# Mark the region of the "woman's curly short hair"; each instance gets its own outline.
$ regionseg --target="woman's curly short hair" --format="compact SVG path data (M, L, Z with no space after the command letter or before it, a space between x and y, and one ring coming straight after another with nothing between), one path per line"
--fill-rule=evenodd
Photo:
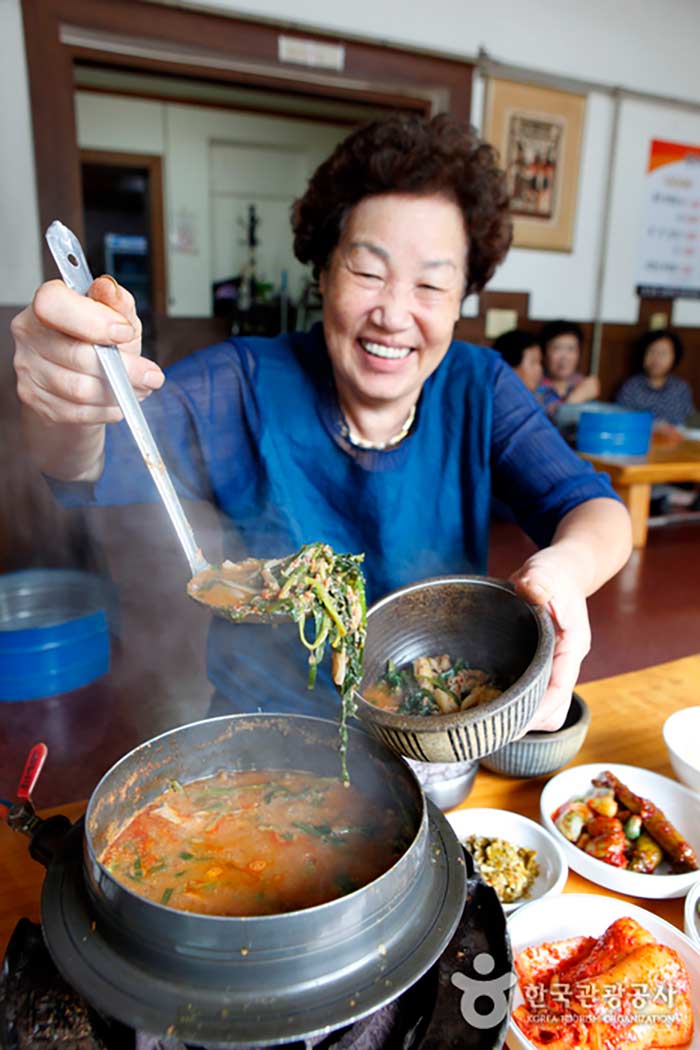
M306 192L291 208L295 255L300 262L313 264L314 276L319 278L340 238L344 222L352 207L367 197L388 193L439 194L454 200L462 213L468 242L466 295L483 288L507 253L512 237L505 175L498 165L497 154L491 146L480 141L473 128L449 115L443 114L430 119L419 116L397 115L374 122L355 131L339 144L311 177Z

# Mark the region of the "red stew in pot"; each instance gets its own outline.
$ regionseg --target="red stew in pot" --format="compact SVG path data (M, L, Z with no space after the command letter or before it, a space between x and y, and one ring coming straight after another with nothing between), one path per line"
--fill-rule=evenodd
M170 789L136 815L102 854L101 862L122 885L149 900L184 911L224 916L250 916L282 913L322 904L360 888L384 873L403 854L411 838L396 810L380 807L352 786L344 786L340 780L297 771L265 771L225 772L182 786L174 781Z

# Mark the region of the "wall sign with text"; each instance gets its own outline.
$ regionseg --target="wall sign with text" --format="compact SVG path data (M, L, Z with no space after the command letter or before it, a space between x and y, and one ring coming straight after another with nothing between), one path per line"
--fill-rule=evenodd
M646 176L647 196L641 237L637 292L640 296L670 298L700 298L700 147L652 139Z

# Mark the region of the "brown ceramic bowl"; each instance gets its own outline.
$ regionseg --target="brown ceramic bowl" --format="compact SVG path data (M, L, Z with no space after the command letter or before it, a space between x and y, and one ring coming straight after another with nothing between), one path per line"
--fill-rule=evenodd
M357 698L359 716L393 751L421 762L455 762L481 759L520 736L539 704L549 679L555 635L548 613L517 596L510 584L497 579L475 576L444 576L421 581L393 592L369 608L362 680ZM481 668L513 683L499 697L466 711L447 715L423 716L397 714L383 710L363 699L361 693L384 673L390 659L399 667L418 657L448 653L453 659L464 658L474 667Z
M583 745L591 720L590 710L582 698L574 692L564 725L557 731L536 731L530 732L483 759L480 764L490 771L514 777L538 777L556 772L573 759Z

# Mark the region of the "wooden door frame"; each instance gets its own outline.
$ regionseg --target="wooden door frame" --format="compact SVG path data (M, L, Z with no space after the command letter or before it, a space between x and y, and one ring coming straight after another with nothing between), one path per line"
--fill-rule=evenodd
M83 163L97 165L147 169L149 173L150 252L152 297L154 314L164 314L166 310L167 296L163 196L162 159L159 155L124 152L113 152L89 149L80 149L79 154L81 167Z
M74 103L73 63L77 58L90 59L131 69L153 69L214 80L249 84L306 95L356 99L428 112L431 108L431 94L439 93L444 110L469 120L472 64L311 30L307 33L239 18L132 0L22 0L32 117L39 213L42 229L58 217L83 237L82 191ZM344 46L345 60L343 72L312 70L278 60L279 35ZM121 50L89 46L90 34L106 34L125 42ZM44 274L53 273L49 252L44 245ZM82 31L89 45L75 43ZM202 61L201 54L211 55L211 61ZM151 47L158 57L148 58ZM170 47L171 59L162 57Z

